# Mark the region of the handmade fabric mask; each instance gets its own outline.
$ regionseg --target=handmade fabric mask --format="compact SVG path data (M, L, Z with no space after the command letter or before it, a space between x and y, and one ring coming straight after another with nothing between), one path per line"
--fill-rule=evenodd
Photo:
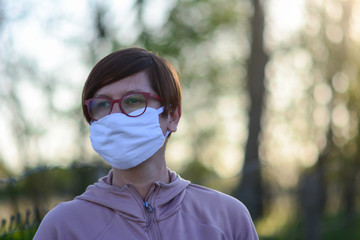
M119 169L129 169L138 165L149 158L160 149L164 142L166 137L170 132L168 131L165 137L160 127L159 116L163 111L163 107L156 109L148 107L142 115L138 117L129 117L121 113L114 113L104 117L92 123L89 128L90 132L90 138L92 146L97 153L107 162L113 167ZM136 111L142 112L143 108Z

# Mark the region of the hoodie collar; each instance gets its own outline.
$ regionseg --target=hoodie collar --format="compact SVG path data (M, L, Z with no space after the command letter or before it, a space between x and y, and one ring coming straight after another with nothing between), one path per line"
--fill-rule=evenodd
M110 170L109 174L101 179L96 183L88 187L84 193L76 198L97 204L112 209L130 220L137 221L146 221L146 211L144 207L144 202L139 195L134 187L130 184L122 186L122 187L111 185L113 171ZM186 188L191 182L184 180L174 172L168 170L171 182L167 184L159 181L153 183L149 191L147 200L154 209L156 218L160 220L164 219L178 211L180 205L184 197Z

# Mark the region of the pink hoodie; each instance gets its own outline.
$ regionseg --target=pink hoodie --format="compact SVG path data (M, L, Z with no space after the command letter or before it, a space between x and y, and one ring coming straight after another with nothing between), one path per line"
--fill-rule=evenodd
M234 198L219 192L201 186L195 185L178 177L175 173L170 171L171 183L167 184L160 182L156 182L152 185L145 202L141 198L131 185L120 187L111 185L112 177L112 171L93 185L90 185L84 193L71 201L60 204L48 213L43 220L34 238L36 240L44 239L49 240L62 239L66 240L77 239L91 240L132 239L142 239L183 240L204 239L249 240L258 239L252 220L245 206Z

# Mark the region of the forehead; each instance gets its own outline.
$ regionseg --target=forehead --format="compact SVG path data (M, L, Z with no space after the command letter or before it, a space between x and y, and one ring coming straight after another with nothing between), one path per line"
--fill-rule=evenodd
M155 92L151 86L151 84L148 75L144 72L140 72L133 75L126 77L115 82L107 85L99 89L95 94L95 96L101 95L105 95L114 98L120 97L125 94L129 92L136 91L155 93Z

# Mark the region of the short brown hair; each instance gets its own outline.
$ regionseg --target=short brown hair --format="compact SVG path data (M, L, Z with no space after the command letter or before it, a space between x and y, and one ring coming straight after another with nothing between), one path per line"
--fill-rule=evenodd
M91 119L85 104L85 100L92 98L99 89L105 86L129 76L144 71L148 76L152 87L157 94L161 97L164 108L164 114L167 114L169 110L173 111L176 107L181 105L181 90L178 76L172 65L165 60L165 59L154 53L141 48L137 48L133 47L120 50L110 54L99 61L92 69L85 83L82 94L82 105L83 113L88 123L90 123Z

